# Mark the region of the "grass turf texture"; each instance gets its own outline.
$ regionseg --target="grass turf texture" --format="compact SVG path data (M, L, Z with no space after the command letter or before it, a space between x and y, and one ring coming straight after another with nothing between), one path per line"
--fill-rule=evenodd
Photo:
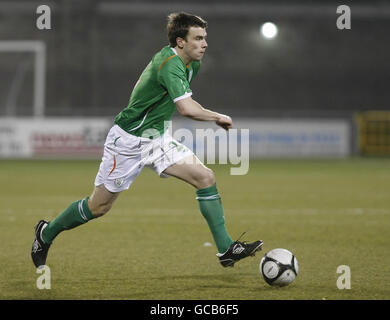
M390 299L390 250L390 159L358 159L346 160L252 161L249 174L242 176L229 176L229 166L209 166L214 170L224 207L228 231L234 239L246 230L245 240L264 239L264 248L255 257L241 261L233 268L222 268L215 255L216 249L206 222L199 211L193 188L176 178L162 179L146 168L129 190L121 194L111 211L105 216L72 230L61 233L51 247L47 263L51 269L51 290L38 290L36 286L38 275L30 257L30 252L35 224L40 218L52 219L73 201L90 195L99 161L0 161L0 240L2 247L0 254L0 299L247 299ZM278 247L290 249L297 257L300 269L298 277L290 286L282 288L271 287L262 280L258 268L261 257L265 252ZM348 265L351 269L351 290L339 290L335 284L339 275L335 272L339 265ZM212 247L202 246L206 242L213 243Z

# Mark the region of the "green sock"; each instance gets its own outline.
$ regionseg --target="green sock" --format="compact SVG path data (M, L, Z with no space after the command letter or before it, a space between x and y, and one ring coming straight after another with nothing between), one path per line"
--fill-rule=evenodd
M54 239L60 232L74 228L89 221L90 220L95 218L90 210L88 206L88 197L74 202L68 207L58 216L52 221L48 224L42 232L42 238L44 242L50 244Z
M216 187L216 183L212 186L204 189L197 190L197 199L199 203L200 210L202 214L205 218L208 224L213 237L218 249L219 253L224 253L233 242L226 230L224 214L220 197Z

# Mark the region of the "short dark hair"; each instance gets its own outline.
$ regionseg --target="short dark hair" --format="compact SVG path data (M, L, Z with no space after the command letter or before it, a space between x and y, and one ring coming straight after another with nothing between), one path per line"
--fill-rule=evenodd
M179 37L185 39L189 31L190 27L196 27L207 28L207 23L205 20L198 16L184 12L178 13L172 13L168 15L168 19L167 28L169 42L172 47L174 47L177 45L176 40Z

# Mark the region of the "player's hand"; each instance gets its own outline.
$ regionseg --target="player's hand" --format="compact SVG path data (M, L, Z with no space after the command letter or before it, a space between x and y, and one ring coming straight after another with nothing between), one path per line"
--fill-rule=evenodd
M229 116L221 114L218 120L215 121L216 124L220 126L226 130L227 130L233 127L233 123L231 118Z

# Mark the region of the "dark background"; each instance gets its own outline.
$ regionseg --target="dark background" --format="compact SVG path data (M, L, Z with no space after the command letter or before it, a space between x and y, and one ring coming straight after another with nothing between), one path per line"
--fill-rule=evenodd
M168 43L166 32L166 18L168 13L181 10L200 15L208 22L208 47L201 70L192 85L193 97L205 107L234 116L249 117L350 117L358 111L390 109L390 5L389 1L222 1L109 1L75 0L49 1L6 1L0 0L0 40L44 40L47 46L46 99L46 116L114 116L127 104L132 89L140 74L155 53ZM0 116L32 116L33 56L27 53L0 53ZM352 30L339 30L336 26L336 7L343 4L350 5L352 16ZM36 25L36 7L42 4L50 5L52 30L37 30ZM259 26L268 20L277 24L279 32L277 39L269 40L260 37ZM9 91L18 74L17 97L9 107Z

